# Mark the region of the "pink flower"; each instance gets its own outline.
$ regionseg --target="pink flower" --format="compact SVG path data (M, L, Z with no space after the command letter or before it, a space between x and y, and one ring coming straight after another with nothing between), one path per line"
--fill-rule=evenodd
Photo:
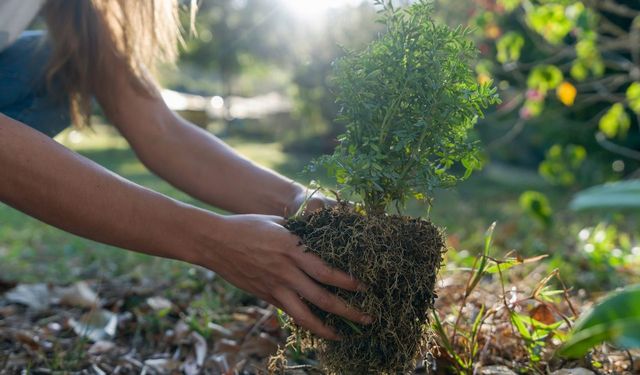
M524 120L528 120L532 118L533 116L531 109L526 106L524 106L520 109L519 114L520 118Z
M526 93L526 98L531 101L540 101L544 99L544 96L541 91L540 91L536 89L528 89Z

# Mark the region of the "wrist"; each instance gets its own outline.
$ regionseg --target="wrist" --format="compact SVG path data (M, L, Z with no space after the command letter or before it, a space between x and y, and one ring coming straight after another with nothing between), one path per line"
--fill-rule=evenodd
M253 213L283 217L288 217L294 215L304 200L306 189L304 186L294 182L290 182L283 186L276 188L262 190L262 209L250 212Z
M224 216L206 210L191 206L187 206L182 214L177 219L180 234L177 246L173 249L177 252L176 259L192 264L210 268L213 255L210 250L218 248L216 243L220 243L227 229Z
M292 185L292 190L285 206L285 212L284 216L288 216L287 217L295 215L299 208L304 202L306 198L308 192L308 188L296 183Z

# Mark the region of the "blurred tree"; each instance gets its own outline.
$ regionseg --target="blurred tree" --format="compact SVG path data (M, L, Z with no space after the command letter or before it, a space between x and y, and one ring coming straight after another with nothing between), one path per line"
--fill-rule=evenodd
M304 44L304 48L298 53L298 62L294 68L293 81L297 104L296 109L296 114L302 121L301 127L285 142L287 149L292 150L296 149L308 151L310 146L318 153L326 153L332 151L335 144L335 137L344 131L343 126L335 121L339 108L335 101L335 97L331 88L330 77L332 70L332 62L337 58L344 55L345 49L353 49L360 48L372 40L382 27L374 21L377 17L375 8L366 2L357 7L347 7L331 10L321 22L321 26L317 29L300 30L307 33L306 39L310 42Z
M636 0L475 0L467 3L466 14L474 14L471 23L476 27L483 59L477 65L478 80L494 79L501 89L504 103L490 118L491 126L484 128L483 135L493 156L513 162L540 165L541 174L556 184L575 187L637 174L640 167L640 88L640 2ZM503 147L509 144L516 147Z
M246 71L258 67L277 63L289 56L288 29L277 15L280 10L278 2L263 0L209 0L200 2L197 18L195 35L187 40L181 63L195 66L210 73L222 83L223 96L232 95L234 90L234 78Z
M300 125L283 134L286 146L291 149L298 148L309 152L311 145L315 151L325 151L333 147L333 140L341 129L334 121L338 110L328 84L332 61L343 54L343 48L358 48L373 38L380 26L375 23L376 13L371 2L363 1L361 5L346 5L330 9L326 12L299 18L297 14L288 10L284 1L262 0L201 0L197 18L195 35L187 39L180 65L181 77L171 80L172 87L207 95L254 95L260 93L240 87L241 77L251 76L250 81L255 81L258 74L272 80L278 79L279 87L268 87L287 92L295 102L294 116Z

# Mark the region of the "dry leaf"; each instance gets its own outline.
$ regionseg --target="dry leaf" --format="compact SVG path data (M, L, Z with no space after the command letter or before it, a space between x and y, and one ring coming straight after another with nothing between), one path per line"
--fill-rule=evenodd
M172 302L165 298L163 297L158 296L154 297L151 297L146 300L147 304L155 311L158 311L167 310L171 309L173 305Z
M19 331L14 334L14 338L19 342L26 346L30 349L34 351L40 349L40 345L38 337L29 332Z
M223 337L228 338L232 336L233 336L233 332L230 330L218 324L212 322L208 322L207 326L211 331L212 334L217 337Z
M36 311L42 311L48 309L52 302L52 297L51 290L47 284L21 284L5 294L6 299L10 302L24 305Z
M480 374L485 375L517 375L514 371L510 369L506 366L501 365L498 365L494 366L488 366L482 367L481 371L480 369Z
M176 371L180 370L180 364L177 360L164 358L160 358L156 359L149 359L143 362L145 366L161 374L169 374ZM143 372L147 372L145 370L143 367Z
M68 287L56 288L55 293L59 300L60 304L75 307L92 308L99 307L100 304L98 295L92 290L86 282L80 281Z
M263 358L268 357L276 353L278 346L278 342L268 335L262 332L260 335L250 337L246 340L242 346L240 353L242 358L256 357Z
M197 364L201 369L206 358L207 350L207 344L205 339L201 335L196 332L191 332L190 337L193 341L196 355Z
M221 354L216 354L212 356L211 356L210 360L215 368L215 373L221 373L223 374L228 372L230 368L229 364L228 355L227 353L219 353Z
M16 314L17 314L17 310L16 306L10 305L8 306L4 306L0 307L0 317L2 317L7 318Z
M176 324L173 330L167 333L170 338L172 343L175 345L180 344L188 336L191 331L190 327L182 320L179 320Z
M236 364L236 359L241 348L237 341L228 339L221 339L216 342L214 348L213 352L215 353L212 357L212 359L220 369L224 372L228 371L232 364Z
M198 366L196 358L192 355L190 355L185 361L180 368L183 374L188 375L197 375L201 373L201 368L202 367Z
M556 321L555 317L552 311L544 304L541 304L536 307L530 312L530 317L542 323L549 325L555 323Z
M102 341L111 339L115 337L118 320L116 314L106 310L98 310L84 314L80 320L70 319L69 324L77 335L85 337L94 342Z
M116 344L110 341L97 341L89 348L88 353L96 356L105 354L111 351L116 348Z
M584 368L575 368L571 369L564 369L553 372L551 375L594 375L596 374L592 371Z

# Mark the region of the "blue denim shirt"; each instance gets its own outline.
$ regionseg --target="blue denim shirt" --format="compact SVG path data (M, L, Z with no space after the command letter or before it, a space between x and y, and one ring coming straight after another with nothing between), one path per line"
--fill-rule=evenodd
M46 33L38 31L27 31L15 42L0 53L0 113L19 121L51 137L56 135L70 125L70 116L68 95L59 92L54 96L46 82L46 67L50 57L52 49L47 40ZM51 89L55 90L55 83Z

